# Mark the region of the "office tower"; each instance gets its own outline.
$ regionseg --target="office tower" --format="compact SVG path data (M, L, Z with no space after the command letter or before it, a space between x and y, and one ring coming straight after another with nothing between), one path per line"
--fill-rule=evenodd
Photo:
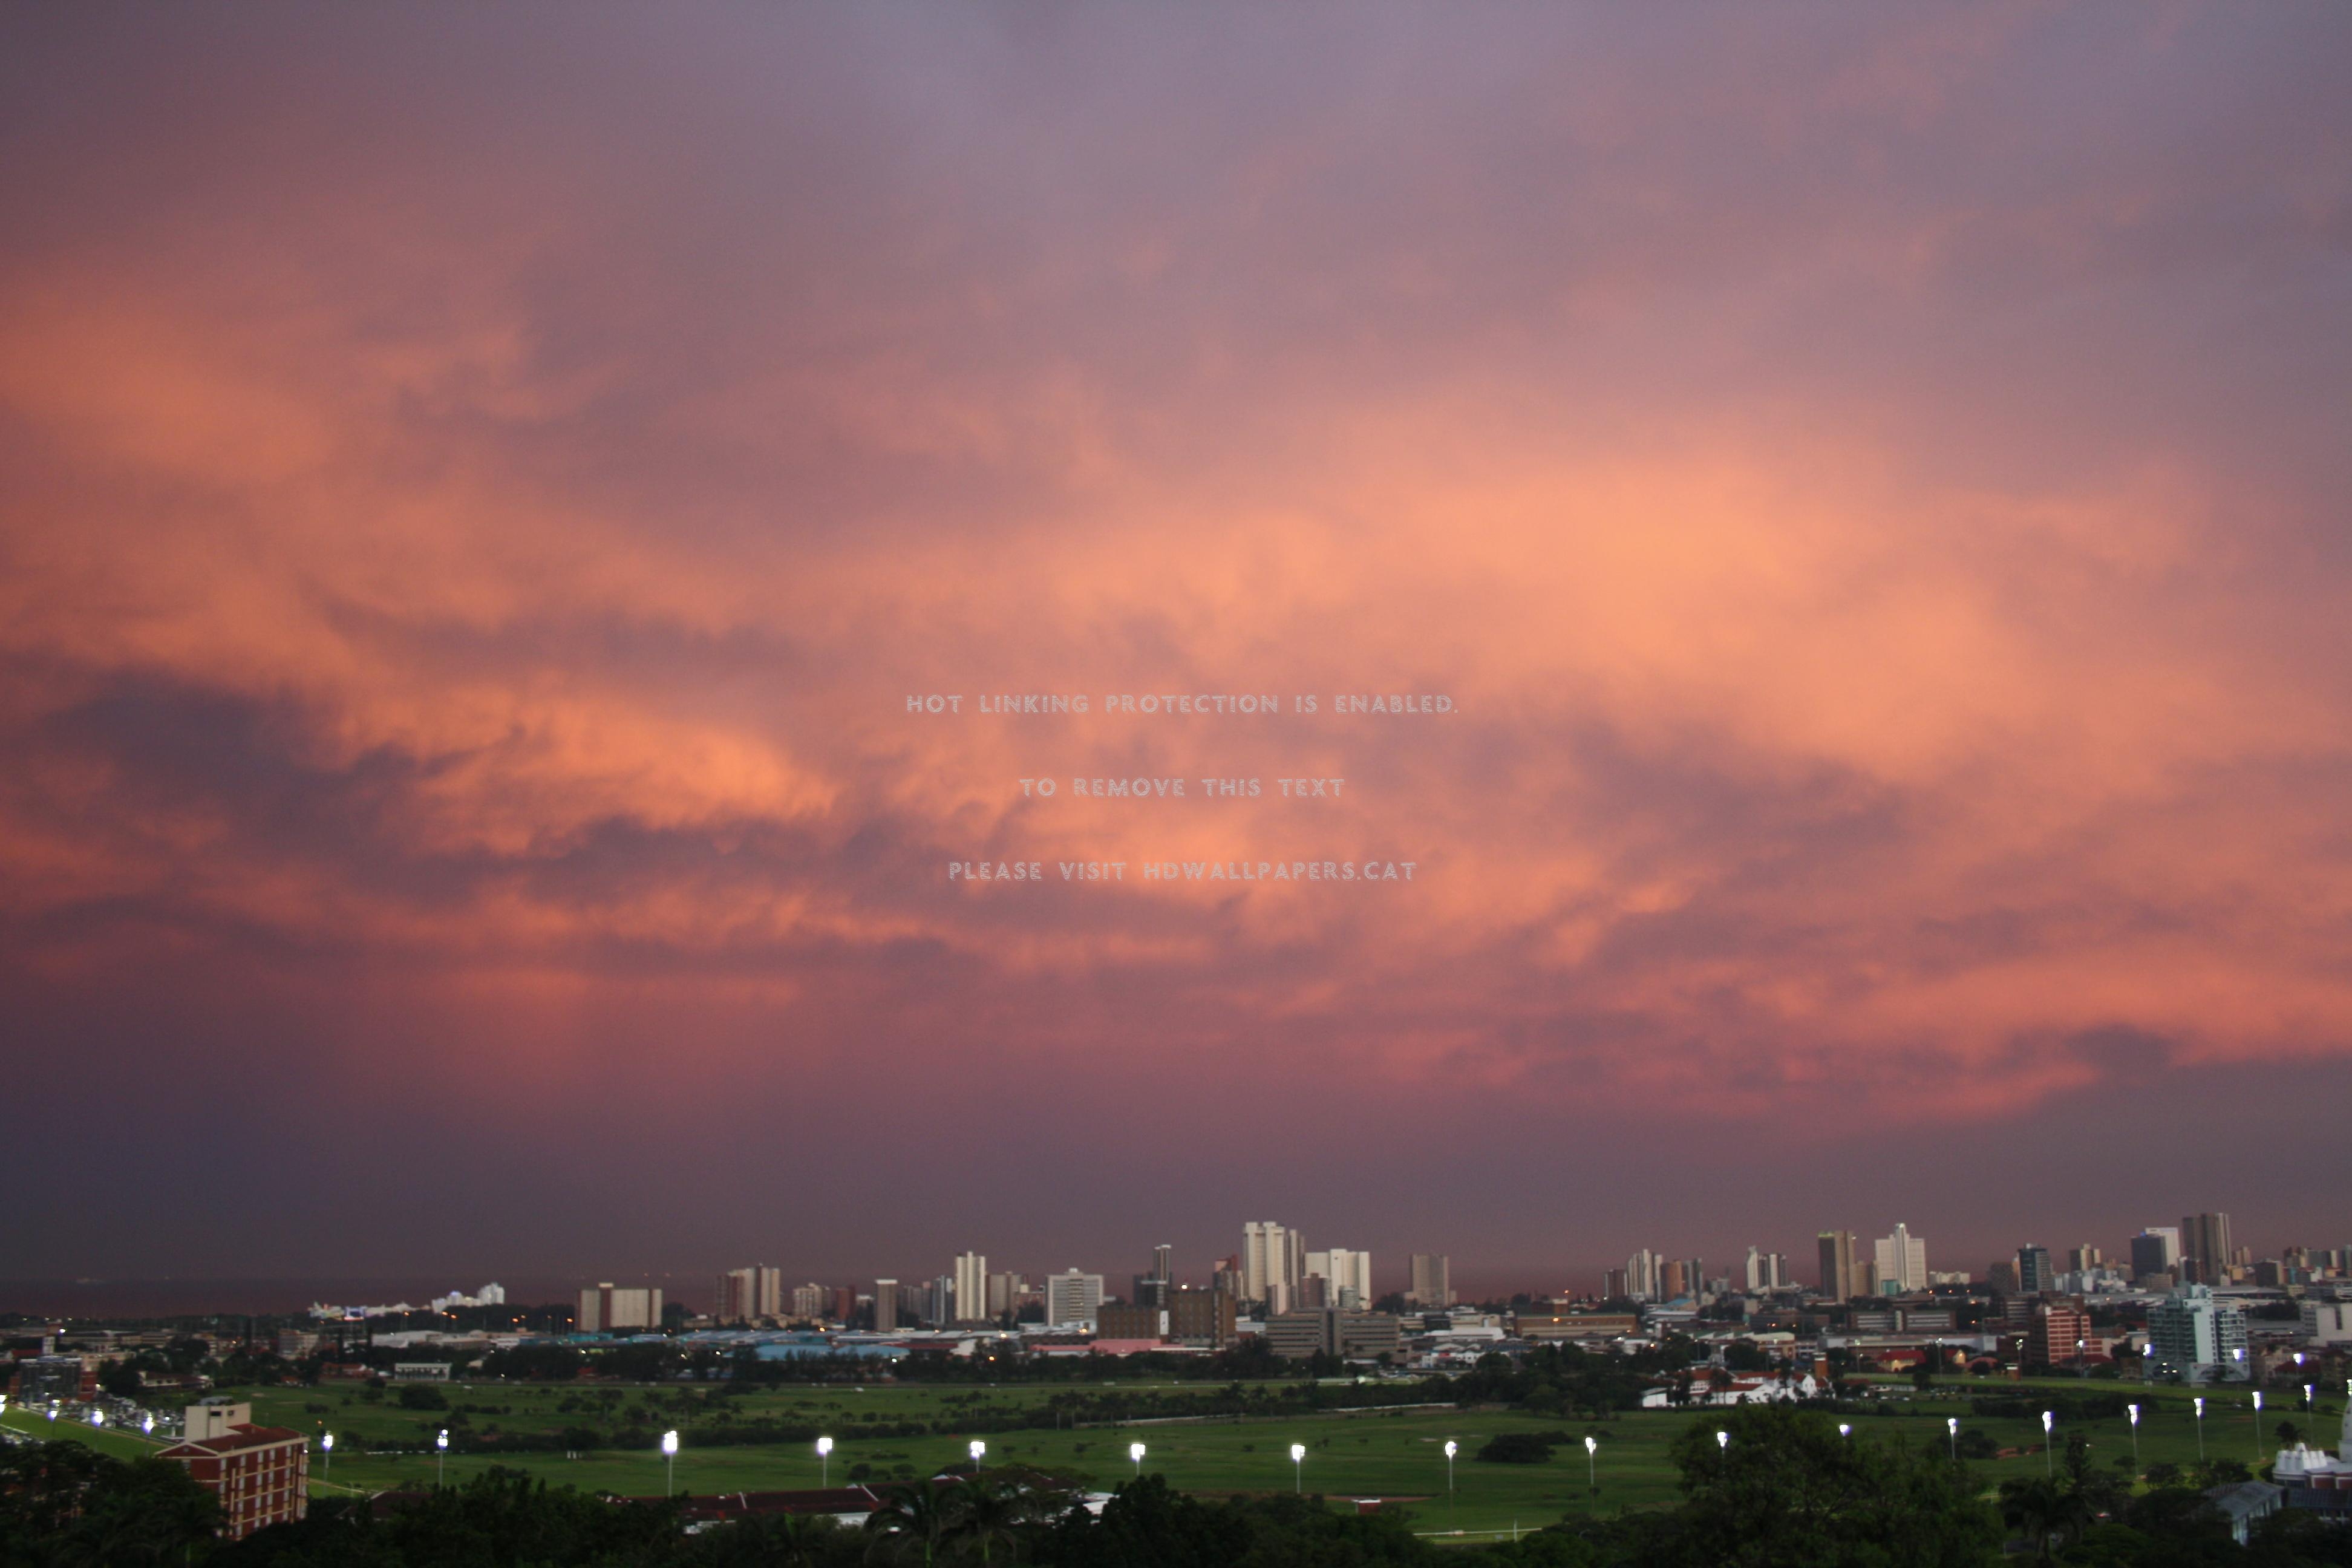
M612 1331L625 1329L658 1329L662 1323L663 1292L659 1288L616 1288L608 1281L582 1290L576 1324L581 1332Z
M1237 1335L1234 1297L1222 1289L1207 1290L1179 1289L1172 1292L1166 1313L1168 1336L1181 1342L1222 1349L1234 1342Z
M823 1319L833 1303L834 1292L828 1288L814 1281L794 1288L791 1294L792 1315L795 1320L816 1321Z
M1744 1269L1744 1289L1751 1294L1783 1289L1788 1283L1785 1256L1751 1246L1748 1250Z
M859 1297L855 1286L845 1285L831 1288L830 1314L833 1320L845 1325L854 1322L857 1316Z
M1454 1304L1454 1297L1450 1285L1450 1267L1448 1255L1412 1254L1411 1284L1407 1298L1411 1305L1428 1310L1443 1310Z
M1892 1235L1878 1241L1874 1249L1878 1289L1886 1294L1922 1290L1927 1288L1927 1267L1924 1239L1910 1236L1906 1225L1898 1221Z
M992 1319L1002 1319L1004 1314L1017 1311L1025 1290L1025 1280L1018 1272L1003 1271L989 1276L987 1312Z
M987 1272L985 1257L975 1252L968 1252L957 1258L952 1271L953 1319L969 1322L983 1321L991 1318L987 1304Z
M1834 1300L1844 1300L1862 1293L1855 1281L1855 1237L1848 1230L1820 1232L1817 1238L1819 1289L1823 1296Z
M2248 1376L2246 1321L2242 1308L2217 1302L2210 1287L2200 1284L2181 1287L2148 1309L2147 1333L2158 1375L2179 1375L2191 1382Z
M2099 1247L2085 1244L2068 1250L2068 1271L2078 1274L2104 1268L2103 1252Z
M1612 1301L1628 1299L1630 1292L1628 1272L1624 1268L1612 1268L1604 1271L1602 1293L1604 1299Z
M1160 1280L1172 1283L1172 1244L1160 1244L1153 1248L1150 1276Z
M1046 1277L1046 1321L1051 1325L1092 1327L1097 1321L1103 1296L1103 1277L1098 1274L1085 1274L1074 1267L1064 1273Z
M1630 1256L1626 1267L1627 1295L1635 1300L1649 1300L1660 1299L1662 1291L1662 1259L1653 1251L1644 1247Z
M1173 1288L1172 1272L1172 1247L1166 1243L1153 1248L1150 1267L1146 1272L1134 1277L1130 1305L1154 1309L1163 1309Z
M1224 1292L1237 1303L1244 1299L1245 1281L1242 1263L1242 1255L1235 1254L1220 1260L1212 1274L1212 1288Z
M2180 1233L2173 1227L2147 1227L2130 1241L2131 1269L2135 1281L2157 1278L2178 1280L2180 1252Z
M898 1310L899 1299L898 1282L894 1279L877 1279L873 1299L874 1328L878 1331L893 1331L898 1327Z
M2046 1247L2032 1243L2018 1248L2017 1263L2020 1291L2024 1294L2036 1294L2050 1291L2055 1288L2050 1253Z
M2092 1335L2091 1318L2079 1303L2059 1300L2044 1300L2034 1304L2023 1352L2025 1363L2080 1369Z
M2229 1215L2208 1213L2183 1217L2179 1232L2179 1251L2187 1277L2208 1285L2223 1282L2231 1261L2233 1251Z
M2018 1265L2014 1259L2002 1259L1994 1261L1989 1268L1987 1277L1988 1286L1994 1294L2005 1296L2019 1294L2020 1281Z
M1665 1300L1675 1300L1691 1294L1694 1289L1686 1264L1681 1259L1669 1259L1664 1261L1661 1274L1660 1293Z

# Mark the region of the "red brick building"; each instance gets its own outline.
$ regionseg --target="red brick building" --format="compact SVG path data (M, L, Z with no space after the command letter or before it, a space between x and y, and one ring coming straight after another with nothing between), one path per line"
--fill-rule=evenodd
M2074 1367L2103 1342L2094 1335L2089 1315L2078 1303L2058 1300L2038 1303L2033 1307L2022 1358L2027 1365L2044 1363L2061 1367Z
M223 1433L183 1442L162 1450L156 1457L185 1465L193 1478L217 1495L226 1517L221 1534L235 1541L272 1524L299 1521L307 1513L308 1442L304 1435L292 1429L259 1426L247 1423L232 1425Z

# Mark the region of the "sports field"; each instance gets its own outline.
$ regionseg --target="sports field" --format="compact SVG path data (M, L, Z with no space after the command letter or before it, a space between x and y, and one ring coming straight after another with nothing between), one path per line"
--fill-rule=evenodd
M399 1409L396 1392L333 1387L237 1391L256 1404L256 1420L340 1437L331 1470L313 1453L314 1490L430 1485L437 1472L432 1436L462 1415L471 1431L554 1431L588 1423L610 1428L629 1410L644 1411L642 1447L495 1457L453 1453L441 1462L452 1482L499 1463L583 1489L645 1497L665 1490L667 1467L654 1443L670 1426L683 1433L674 1484L697 1493L814 1487L824 1468L810 1444L718 1446L709 1440L727 1425L774 1419L846 1428L892 1422L941 1423L945 1429L916 1437L839 1439L827 1471L836 1485L859 1472L876 1482L929 1473L964 1458L975 1417L992 1426L1021 1412L1049 1421L1045 1398L1070 1386L818 1385L720 1397L703 1386L551 1385L478 1383L445 1385L449 1414ZM1440 1410L983 1432L988 1462L1030 1465L1108 1488L1134 1473L1128 1445L1145 1443L1143 1467L1181 1489L1209 1494L1287 1490L1295 1485L1333 1498L1407 1498L1419 1529L1487 1531L1539 1526L1571 1510L1655 1506L1675 1496L1668 1446L1706 1412L1630 1412L1598 1423L1493 1410ZM2195 1463L2200 1429L2185 1391L2068 1380L2048 1384L1970 1380L1919 1395L1892 1388L1871 1413L1847 1416L1859 1438L1948 1445L1948 1416L2013 1455L1977 1462L1987 1483L2043 1471L2039 1418L1979 1418L1969 1414L1968 1397L2117 1394L2142 1402L2139 1465ZM2202 1436L2206 1454L2265 1466L2247 1394L2210 1392ZM1567 1434L1549 1463L1497 1465L1474 1458L1488 1438L1506 1431ZM113 1453L148 1451L137 1438L9 1411L6 1425L38 1436L92 1443ZM2071 1428L2085 1433L2099 1468L2119 1472L2133 1452L2131 1426L2118 1419L2058 1426L2061 1448ZM2323 1399L2315 1414L2277 1407L2263 1414L2264 1447L2274 1448L2280 1417L2333 1446L2343 1400ZM1105 1382L1086 1387L1200 1394L1200 1385ZM1444 1442L1460 1444L1449 1498ZM1598 1437L1591 1492L1582 1437ZM1295 1468L1288 1454L1294 1442L1308 1450Z

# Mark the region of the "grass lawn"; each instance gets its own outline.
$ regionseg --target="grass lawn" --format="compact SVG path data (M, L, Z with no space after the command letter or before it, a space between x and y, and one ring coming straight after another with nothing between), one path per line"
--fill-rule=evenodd
M1409 1506L1420 1529L1487 1531L1548 1524L1570 1510L1660 1506L1676 1496L1669 1445L1706 1412L1631 1412L1600 1423L1478 1409L983 1433L990 1463L1018 1462L1087 1479L1104 1489L1132 1475L1129 1442L1147 1444L1145 1468L1181 1489L1207 1494L1287 1490L1295 1484L1289 1445L1309 1448L1297 1479L1310 1494L1420 1498ZM821 1467L810 1445L697 1446L695 1436L724 1408L739 1418L847 1424L908 1420L955 1422L961 1414L1043 1410L1049 1394L1088 1385L797 1385L713 1401L704 1387L456 1384L444 1390L475 1429L552 1430L604 1416L576 1408L581 1400L648 1411L643 1447L494 1458L451 1453L445 1473L455 1483L498 1462L583 1489L644 1496L663 1491L667 1467L653 1443L667 1426L686 1432L675 1483L697 1493L816 1486ZM2196 1462L2200 1437L2187 1392L2068 1379L2025 1384L2005 1380L1948 1382L1927 1394L1885 1398L1882 1411L1849 1417L1858 1438L1947 1445L1947 1416L2020 1454L1975 1465L1987 1485L2043 1471L2038 1418L1977 1418L1967 1412L1970 1395L2122 1393L2143 1403L2139 1465ZM371 1401L360 1389L333 1386L251 1391L257 1421L316 1433L333 1430L341 1441L331 1475L314 1452L313 1490L431 1485L436 1470L430 1437L455 1415L400 1410L394 1390ZM879 1479L928 1473L965 1457L967 1437L953 1429L913 1438L840 1440L829 1466L836 1485L862 1463ZM2207 1393L2204 1452L2263 1467L2246 1390ZM1474 1455L1496 1433L1563 1430L1572 1436L1548 1464L1481 1463ZM135 1436L10 1414L9 1426L120 1453L152 1451ZM2082 1425L2097 1466L2113 1471L2132 1456L2131 1427L2116 1419ZM2339 1395L2308 1416L2299 1408L2264 1412L2264 1444L2274 1450L2280 1416L2331 1441L2344 1407ZM1599 1436L1598 1498L1587 1493L1583 1434ZM1450 1502L1442 1445L1450 1436L1461 1445ZM1118 1384L1202 1393L1199 1385Z

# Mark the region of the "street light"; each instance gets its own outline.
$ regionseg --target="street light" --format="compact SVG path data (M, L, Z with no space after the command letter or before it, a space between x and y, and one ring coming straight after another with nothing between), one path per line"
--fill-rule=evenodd
M1449 1505L1451 1509L1454 1492L1454 1459L1459 1447L1454 1439L1447 1439L1444 1446L1444 1454L1447 1463Z
M436 1440L436 1488L442 1484L445 1471L446 1455L449 1443L447 1429L440 1429Z
M1146 1445L1139 1441L1129 1444L1129 1456L1135 1466L1135 1478L1139 1480L1140 1466L1147 1451Z
M1589 1434L1583 1439L1588 1454L1589 1489L1597 1496L1597 1437Z
M676 1490L674 1482L675 1473L675 1458L678 1450L679 1443L678 1434L674 1428L665 1432L661 1441L661 1448L666 1458L667 1476L667 1495L674 1495Z
M321 1435L321 1446L325 1458L325 1469L328 1477L331 1477L331 1458L334 1446L334 1435L331 1432ZM150 1419L152 1425L152 1415Z
M968 1451L976 1474L982 1466L986 1448L984 1441L973 1438L969 1445Z
M2046 1475L2054 1476L2054 1467L2052 1457L2052 1435L2054 1420L2054 1413L2046 1409L2042 1415L2042 1424L2045 1437L2044 1448Z
M2256 1457L2258 1465L2263 1450L2262 1426L2263 1395L2261 1390L2255 1390L2252 1397L2256 1441Z
M834 1438L821 1435L815 1441L815 1449L821 1460L821 1485L829 1488L829 1456L834 1447Z
M1838 1429L1841 1436L1850 1437L1852 1430L1851 1425L1846 1423L1839 1423Z
M1950 1449L1950 1456L1953 1461L1957 1463L1957 1435L1959 1424L1958 1416L1949 1416L1948 1420L1948 1435Z
M95 1428L103 1427L105 1420L103 1411L94 1406L89 1413L89 1421L90 1426Z
M1295 1476L1295 1493L1303 1492L1303 1459L1307 1451L1306 1447L1302 1444L1294 1443L1290 1447L1290 1456L1294 1461Z
M142 1415L141 1426L143 1433L152 1436L155 1422L153 1412L150 1411Z
M1729 1437L1727 1430L1718 1429L1715 1435L1718 1445L1719 1451L1727 1450Z
M2126 1408L2133 1447L2133 1457L2135 1470L2138 1468L2140 1454L2137 1440L2137 1428L2140 1418L2140 1407L2137 1403L2128 1405Z
M2202 1423L2206 1402L2203 1396L2195 1396L2193 1401L2200 1462L2204 1462L2205 1451L2202 1436Z

